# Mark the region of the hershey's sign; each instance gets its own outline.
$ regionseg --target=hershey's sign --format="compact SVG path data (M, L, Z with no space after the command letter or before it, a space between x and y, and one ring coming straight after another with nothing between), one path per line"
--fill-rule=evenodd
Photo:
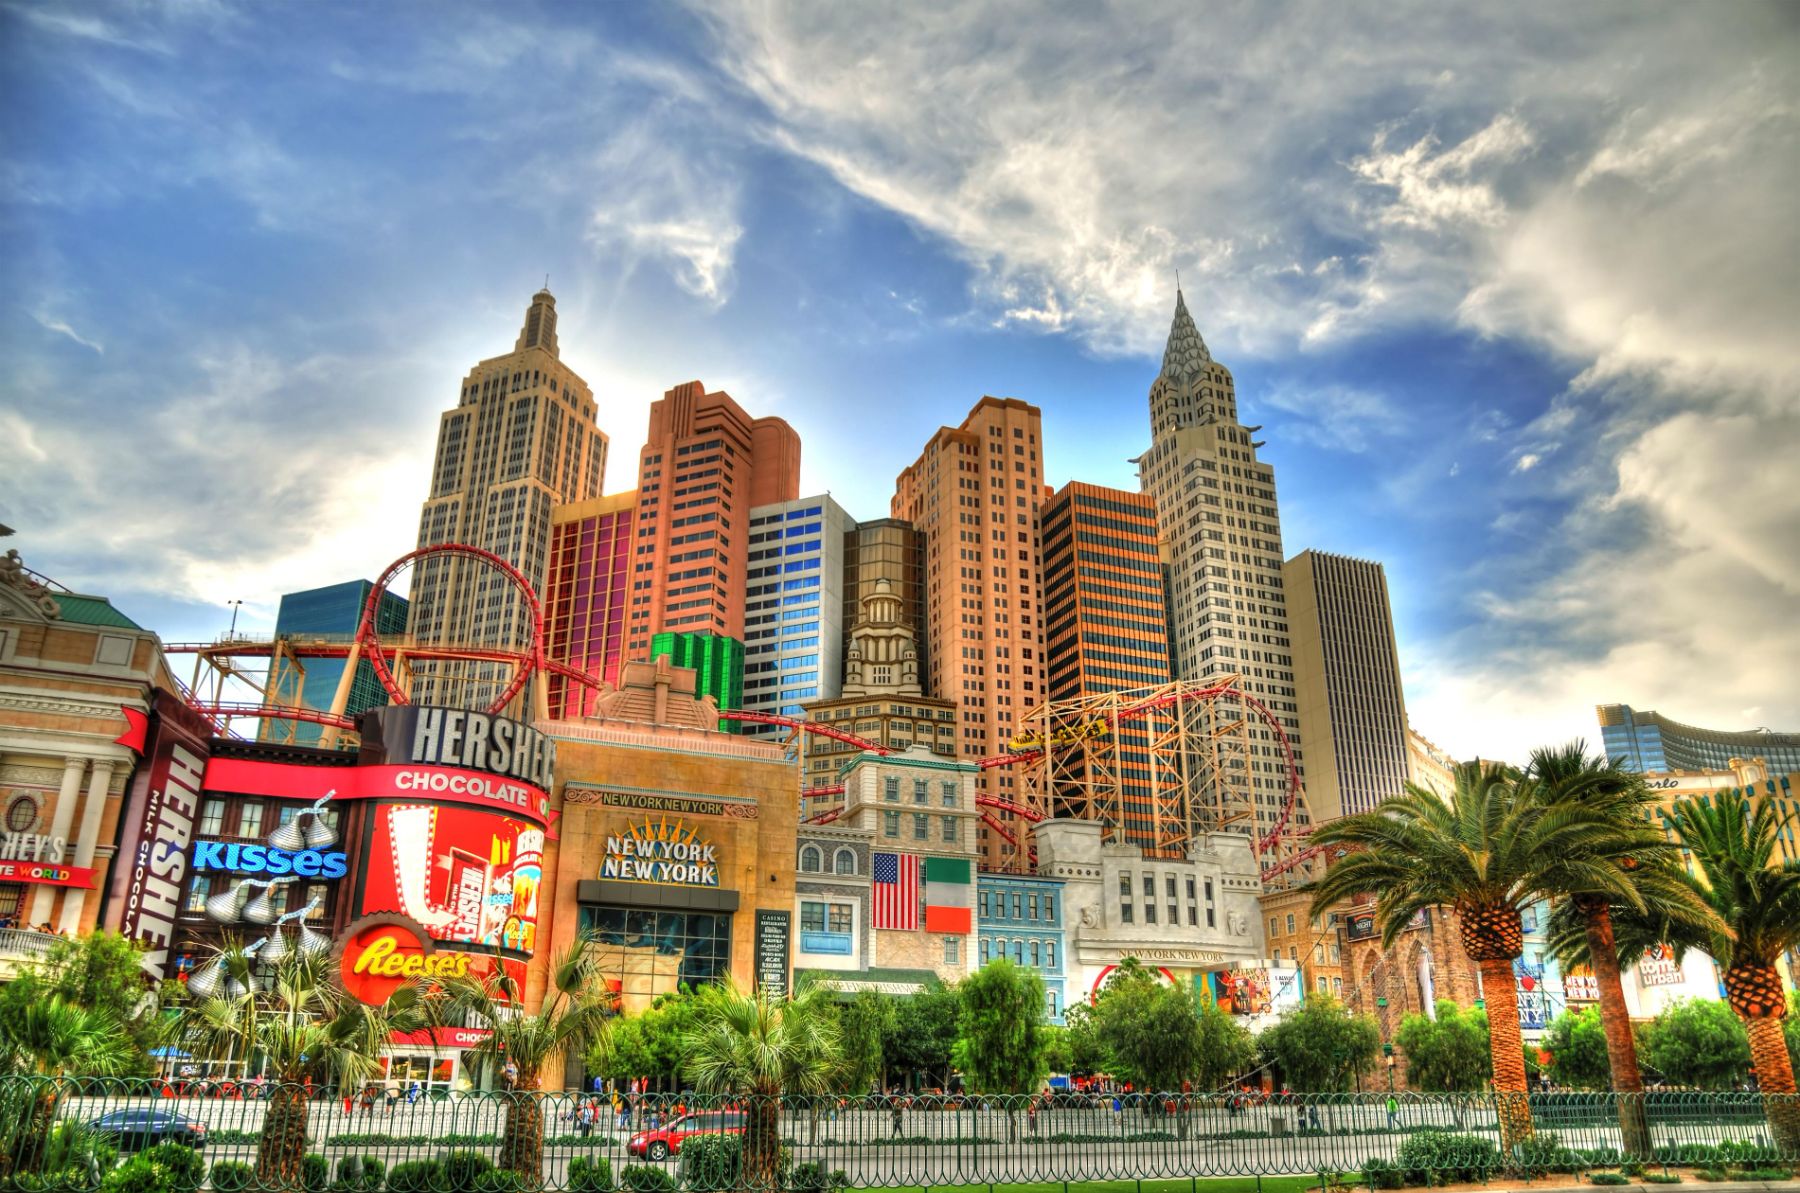
M547 790L553 788L554 741L524 723L469 710L405 705L377 707L364 713L362 751L359 761L364 765L416 764L475 770L510 778Z

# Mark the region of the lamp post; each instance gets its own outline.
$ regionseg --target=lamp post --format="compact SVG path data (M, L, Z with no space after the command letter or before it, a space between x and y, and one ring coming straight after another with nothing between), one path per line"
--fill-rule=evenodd
M1395 1059L1389 1045L1389 1050L1385 1058L1385 1062L1387 1073L1389 1091L1391 1096L1395 1091L1395 1079L1394 1075L1395 1067Z

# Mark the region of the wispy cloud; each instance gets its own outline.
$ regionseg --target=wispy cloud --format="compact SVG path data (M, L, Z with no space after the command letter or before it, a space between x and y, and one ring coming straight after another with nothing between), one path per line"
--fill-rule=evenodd
M79 333L67 321L40 311L33 311L33 318L46 330L62 335L99 355L104 355L104 348L100 343Z

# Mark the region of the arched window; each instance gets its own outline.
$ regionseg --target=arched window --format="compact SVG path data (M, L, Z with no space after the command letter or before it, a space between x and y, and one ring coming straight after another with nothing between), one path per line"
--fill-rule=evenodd
M855 875L857 871L857 860L854 851L846 846L835 851L833 868L836 875Z
M822 853L816 846L808 845L802 848L799 855L800 871L810 873L817 873L822 871Z

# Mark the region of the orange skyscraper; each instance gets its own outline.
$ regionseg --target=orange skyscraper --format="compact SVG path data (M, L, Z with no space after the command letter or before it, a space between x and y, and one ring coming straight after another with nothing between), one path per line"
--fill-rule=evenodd
M915 526L924 542L923 593L927 694L958 704L958 755L964 759L1003 754L1022 714L1044 699L1047 689L1043 647L1037 512L1045 499L1040 409L1020 400L983 397L957 428L942 427L926 445L919 459L899 475L890 512ZM1008 800L1016 798L1016 778L1004 767L981 772L982 793ZM986 827L981 831L981 856L987 864L1000 858L1005 843ZM996 815L1008 827L1024 828L1008 811Z
M780 417L751 418L726 392L708 393L701 382L678 385L652 404L646 445L641 448L625 637L625 660L649 660L653 635L665 631L720 635L743 641L749 510L798 497L800 448L799 435Z

